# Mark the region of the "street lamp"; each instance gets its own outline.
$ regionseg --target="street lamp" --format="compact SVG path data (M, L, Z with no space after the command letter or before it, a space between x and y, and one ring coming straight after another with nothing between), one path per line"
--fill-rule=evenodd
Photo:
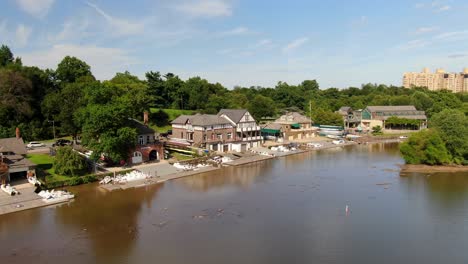
M53 131L54 141L56 137L55 130L55 124L54 126L55 121L53 119L52 121L48 120L46 121L53 124Z

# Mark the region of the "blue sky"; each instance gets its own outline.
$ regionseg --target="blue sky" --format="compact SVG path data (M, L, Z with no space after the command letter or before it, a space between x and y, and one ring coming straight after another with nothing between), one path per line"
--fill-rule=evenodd
M129 71L142 78L147 71L173 72L184 79L194 76L200 76L212 82L219 82L228 87L260 85L273 86L280 81L296 84L306 79L317 79L322 88L357 86L368 82L400 85L403 71L420 71L423 67L438 68L459 72L464 67L468 67L468 26L466 22L468 11L468 0L391 0L322 1L306 0L273 1L269 0L143 0L122 1L100 0L3 0L0 4L0 43L8 44L15 54L21 57L25 65L37 65L44 68L54 68L65 55L76 56L90 64L96 77L100 79L109 79L117 72Z

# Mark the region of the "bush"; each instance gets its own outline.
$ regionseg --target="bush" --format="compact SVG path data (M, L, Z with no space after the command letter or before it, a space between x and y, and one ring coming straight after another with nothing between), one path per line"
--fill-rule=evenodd
M437 130L424 130L410 136L408 140L400 145L400 150L406 163L411 164L421 164L436 165L449 164L452 160L450 155L446 147L439 134Z
M381 126L375 126L373 127L372 128L372 134L375 135L381 135L383 134Z

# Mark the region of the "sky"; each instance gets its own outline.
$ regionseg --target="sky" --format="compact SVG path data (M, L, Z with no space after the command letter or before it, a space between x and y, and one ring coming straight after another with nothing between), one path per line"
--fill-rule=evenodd
M104 0L0 0L0 44L7 44L15 55L22 58L23 64L55 69L62 58L68 55L77 57L90 64L93 74L100 80L110 79L118 72L128 71L142 78L149 71L172 72L184 79L199 76L213 83L218 82L229 88L236 86L257 86L274 87L279 80L292 84L298 84L305 80L316 79L322 88L336 87L345 88L350 86L359 87L364 83L376 83L401 85L403 73L409 71L421 71L424 66L432 70L443 68L448 71L459 72L468 65L468 26L466 18L468 7L468 0L345 0L329 0L325 1L305 0L140 0L125 1Z

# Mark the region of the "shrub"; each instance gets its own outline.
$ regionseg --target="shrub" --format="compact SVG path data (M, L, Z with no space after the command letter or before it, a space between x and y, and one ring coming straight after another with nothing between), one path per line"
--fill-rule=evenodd
M86 173L86 165L83 157L81 156L70 147L66 146L67 147L58 147L56 152L56 156L54 162L55 172L62 175L69 176L77 176L82 175Z

